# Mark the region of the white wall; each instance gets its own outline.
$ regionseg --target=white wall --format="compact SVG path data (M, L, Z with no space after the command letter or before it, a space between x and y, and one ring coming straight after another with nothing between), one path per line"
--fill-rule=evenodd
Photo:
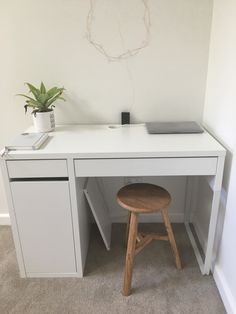
M218 223L218 239L221 239L214 275L227 309L229 313L236 313L236 273L235 269L236 259L236 239L235 235L236 225L236 213L235 209L236 203L236 160L234 154L236 147L236 125L235 121L236 117L236 57L236 0L214 0L212 32L211 37L208 78L207 82L206 99L204 114L204 121L206 125L219 140L224 143L228 151L227 156L224 175L220 219L224 224ZM222 239L220 235L223 227Z
M212 4L212 0L148 0L151 19L150 40L148 47L132 58L119 62L108 62L86 39L86 19L89 9L90 0L42 0L0 1L0 38L1 42L0 57L0 92L1 96L0 109L0 147L7 143L13 135L25 129L31 122L30 115L24 116L23 99L15 97L15 93L26 92L24 82L31 82L37 84L42 80L48 85L64 85L67 90L67 102L58 104L56 111L57 121L70 123L77 122L87 123L119 122L121 110L131 110L132 122L156 120L179 120L186 119L201 120L203 108L208 57L208 51ZM110 53L117 54L128 48L136 47L145 38L142 21L143 9L141 0L109 0L95 0L95 21L93 35L97 40L102 42ZM5 198L0 177L0 212L7 212ZM123 37L123 43L119 34L118 20Z

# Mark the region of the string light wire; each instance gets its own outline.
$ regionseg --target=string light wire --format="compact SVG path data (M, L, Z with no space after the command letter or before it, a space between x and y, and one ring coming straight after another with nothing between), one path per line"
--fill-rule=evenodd
M150 12L148 4L148 0L139 0L143 3L144 9L144 11L142 19L145 29L145 37L141 44L137 47L132 49L126 49L121 53L117 55L113 55L109 54L103 44L95 40L92 33L94 16L94 0L90 0L90 6L89 11L87 17L87 32L86 37L89 43L98 51L105 56L108 61L113 62L118 62L136 55L149 45L150 37L150 28L151 24L150 17ZM121 35L121 30L119 25L119 31Z

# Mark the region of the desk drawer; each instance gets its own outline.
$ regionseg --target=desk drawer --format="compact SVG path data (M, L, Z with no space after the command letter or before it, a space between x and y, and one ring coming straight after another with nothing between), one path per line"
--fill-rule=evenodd
M66 160L17 160L19 161L13 160L15 161L7 161L7 166L10 179L11 178L40 178L49 177L53 178L62 177L68 177L67 165Z
M205 157L193 158L157 158L123 159L85 159L75 160L75 171L77 177L82 177L127 176L147 176L166 175L164 176L173 175L213 175L216 173L217 159L216 157Z

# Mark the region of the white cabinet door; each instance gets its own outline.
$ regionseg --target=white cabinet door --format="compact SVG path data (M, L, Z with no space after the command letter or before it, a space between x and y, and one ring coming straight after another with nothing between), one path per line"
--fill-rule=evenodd
M16 181L11 183L12 194L19 235L25 266L26 274L28 277L53 276L69 276L76 273L74 244L73 237L70 198L68 181Z

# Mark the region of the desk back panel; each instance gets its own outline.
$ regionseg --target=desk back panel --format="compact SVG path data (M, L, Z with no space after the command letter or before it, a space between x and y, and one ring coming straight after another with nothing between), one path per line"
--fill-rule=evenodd
M156 176L148 177L107 177L99 178L98 181L102 190L104 196L109 207L109 211L112 223L123 223L127 222L127 210L126 210L119 206L116 200L116 195L120 188L127 184L134 182L144 182L148 183L155 184L162 186L169 191L172 197L171 207L168 209L171 221L177 223L182 223L184 220L184 212L185 204L186 186L187 178L184 176L174 176L165 177L161 176L155 177ZM154 214L144 215L140 215L140 222L145 222L149 223L154 222L162 222L161 214L155 213Z

